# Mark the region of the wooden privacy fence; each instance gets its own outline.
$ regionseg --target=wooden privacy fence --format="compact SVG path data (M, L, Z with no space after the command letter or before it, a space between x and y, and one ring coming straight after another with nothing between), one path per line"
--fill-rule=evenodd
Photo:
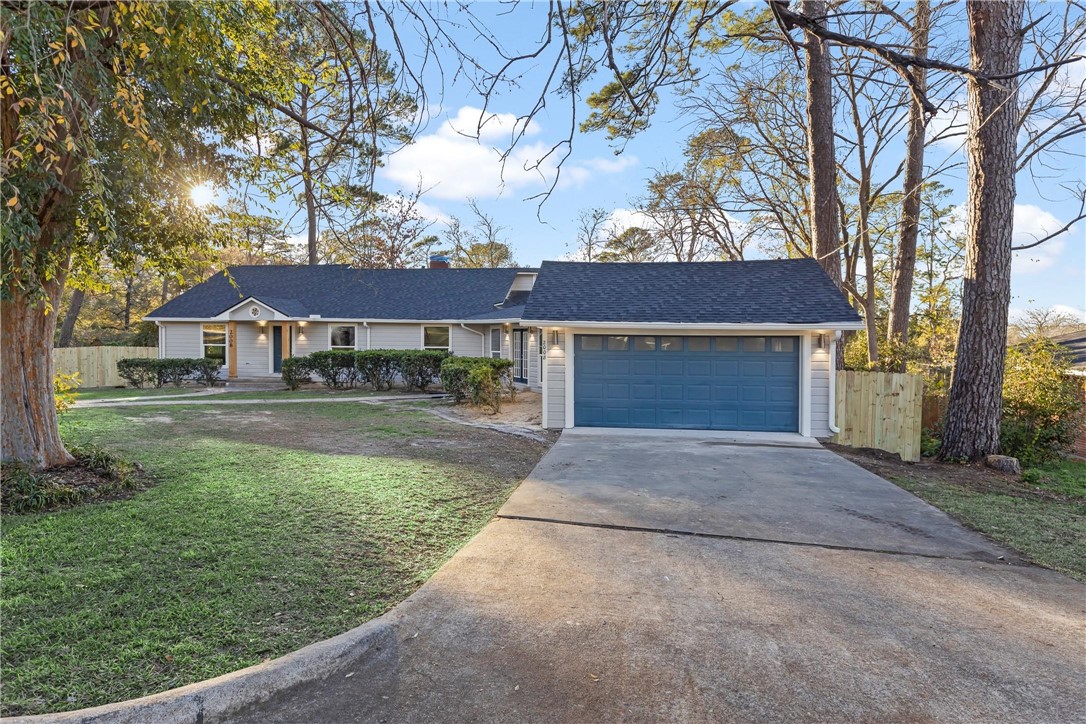
M79 373L79 386L84 388L122 386L126 383L117 373L117 361L126 358L158 358L158 347L139 347L95 346L97 347L54 348L53 353L54 373L59 374Z
M919 375L875 372L838 371L836 375L836 419L840 432L833 438L836 443L853 447L875 448L898 454L905 461L919 461L922 421L923 377Z

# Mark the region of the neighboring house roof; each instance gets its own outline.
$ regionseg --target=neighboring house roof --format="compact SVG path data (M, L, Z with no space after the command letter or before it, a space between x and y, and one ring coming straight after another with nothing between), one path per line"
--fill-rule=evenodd
M1068 350L1070 365L1074 370L1086 370L1086 332L1078 332L1052 337L1049 340L1056 343Z
M629 263L543 262L524 313L524 320L535 322L585 322L711 324L846 324L854 327L862 320L816 261L810 259L719 262L667 263Z
M319 316L334 319L457 320L519 317L519 308L498 309L506 300L518 269L357 269L344 265L284 266L234 266L193 287L148 315L148 319L198 319L213 318L251 297L291 317Z

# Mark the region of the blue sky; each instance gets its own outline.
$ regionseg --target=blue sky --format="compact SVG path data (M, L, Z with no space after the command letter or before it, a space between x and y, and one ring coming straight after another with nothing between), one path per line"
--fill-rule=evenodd
M503 226L519 263L530 266L574 251L578 210L600 206L622 217L656 167L680 164L684 142L690 131L688 123L665 98L649 129L628 143L620 156L602 133L577 134L555 190L543 204L528 198L549 188L555 170L548 166L543 173L524 169L567 133L570 121L568 100L551 96L548 109L538 115L502 171L498 150L505 148L516 118L534 102L541 67L528 71L522 88L508 89L492 99L489 110L495 114L478 141L467 136L475 128L482 100L466 82L446 84L442 99L432 98L429 124L413 145L388 158L376 181L378 190L387 193L414 187L420 175L429 191L424 198L426 212L437 221L431 231L442 235L442 220L452 214L468 221L467 198L472 197ZM1086 316L1086 223L1080 222L1071 232L1032 251L1015 255L1012 287L1012 314L1028 307L1059 306ZM1061 182L1083 181L1086 174L1081 156L1086 142L1078 135L1068 149L1078 154L1056 178L1035 179L1028 173L1020 174L1016 210L1016 243L1057 228L1074 216L1079 204L1053 192ZM531 45L543 28L546 6L520 7L515 15L502 15L498 5L480 5L474 8L509 48ZM962 159L957 139L937 144L927 152L927 165L935 167ZM940 180L953 191L953 203L965 202L964 164ZM1080 61L1071 73L1086 74L1086 61ZM584 118L588 109L580 103L577 116ZM482 52L482 42L471 43Z

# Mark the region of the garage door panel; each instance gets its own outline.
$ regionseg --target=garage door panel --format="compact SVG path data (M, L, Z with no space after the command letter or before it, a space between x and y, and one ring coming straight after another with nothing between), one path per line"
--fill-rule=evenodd
M712 375L712 367L711 360L702 359L692 360L687 361L684 372L687 377L708 377Z
M591 340L586 349L579 335L575 346L574 419L578 426L599 426L791 431L798 429L799 344L795 337L715 338L707 346L705 337L654 337L636 338L624 347L620 337L607 337L604 344Z

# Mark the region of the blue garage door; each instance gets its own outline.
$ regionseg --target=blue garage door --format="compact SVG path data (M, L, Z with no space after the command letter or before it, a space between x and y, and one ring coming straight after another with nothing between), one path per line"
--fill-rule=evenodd
M576 426L781 431L798 431L799 337L580 335L575 336L574 416Z

